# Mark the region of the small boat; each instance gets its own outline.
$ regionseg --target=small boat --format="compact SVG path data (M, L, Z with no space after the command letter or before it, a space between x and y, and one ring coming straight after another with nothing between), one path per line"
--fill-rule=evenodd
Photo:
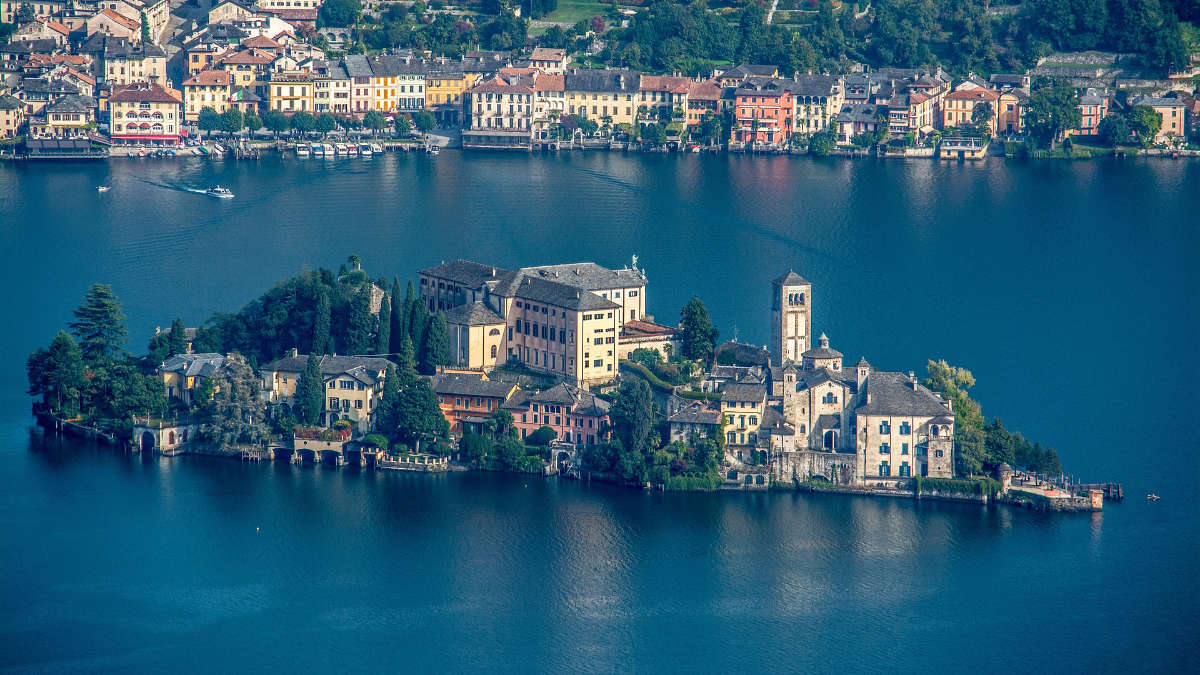
M336 154L336 147L332 144L325 143L321 145L325 158L334 158Z
M209 151L207 147L203 145L198 145L195 149L199 155L208 155Z
M310 147L305 144L298 144L295 148L298 157L308 157L310 154Z
M1148 493L1146 497L1147 501L1156 501L1160 500L1160 496L1156 494L1152 493Z
M359 144L358 149L360 156L367 157L371 156L373 152L371 145L368 143Z
M97 193L104 193L110 191L113 187L110 185L101 185L96 187Z
M219 144L214 143L213 148L213 152L218 155L222 155L226 152L226 148L225 148Z
M370 144L372 152L376 154L381 154L385 151L383 147L380 143L374 142Z
M436 155L440 154L440 147L434 143L430 145L426 146L426 153L432 155Z
M315 143L311 145L311 155L314 157L324 157L324 150L325 150L323 145Z
M231 199L235 196L231 191L218 185L205 191L205 194L214 197L222 199Z

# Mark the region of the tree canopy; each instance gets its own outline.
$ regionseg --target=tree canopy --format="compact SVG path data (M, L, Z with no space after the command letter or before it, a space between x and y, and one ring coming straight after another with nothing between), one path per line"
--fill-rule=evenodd
M705 305L698 297L693 295L691 300L682 308L680 318L681 353L685 358L707 362L711 360L719 333L717 329L712 322Z

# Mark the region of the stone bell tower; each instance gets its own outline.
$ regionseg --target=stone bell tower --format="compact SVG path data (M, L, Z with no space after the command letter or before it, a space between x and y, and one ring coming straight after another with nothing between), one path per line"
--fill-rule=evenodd
M792 271L772 281L772 315L771 319L772 333L771 349L775 363L780 364L790 361L799 362L803 353L811 348L811 283Z

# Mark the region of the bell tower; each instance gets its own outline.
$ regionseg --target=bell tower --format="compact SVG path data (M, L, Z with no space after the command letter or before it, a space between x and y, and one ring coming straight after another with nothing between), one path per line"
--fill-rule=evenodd
M790 361L799 362L802 354L811 348L811 283L792 271L772 281L772 336L771 349L777 365Z

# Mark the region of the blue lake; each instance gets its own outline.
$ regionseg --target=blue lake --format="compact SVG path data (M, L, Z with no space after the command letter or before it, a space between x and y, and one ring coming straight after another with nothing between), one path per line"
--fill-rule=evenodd
M1200 328L1200 230L1195 215L1200 162L1160 160L1045 162L816 161L789 157L446 154L346 160L117 160L102 164L0 165L0 261L11 328L0 333L0 603L0 668L16 671L305 670L708 672L920 670L1196 671L1200 618L1200 525L1194 500L1200 442L1190 429L1200 405L1195 344ZM1088 479L1122 481L1130 498L1095 515L1055 516L1008 509L791 494L648 494L562 480L476 473L425 477L187 458L145 458L45 437L32 427L24 378L24 356L52 338L93 280L111 283L125 306L134 350L178 315L193 326L217 311L232 311L276 281L308 267L336 267L355 252L370 274L393 277L460 256L507 267L587 260L620 267L636 254L649 279L648 310L670 324L693 292L706 301L724 336L766 343L770 279L792 268L813 282L814 326L853 362L863 355L877 368L923 371L926 359L941 358L972 369L985 413L1058 450L1066 470ZM217 183L238 195L221 202L185 190Z

